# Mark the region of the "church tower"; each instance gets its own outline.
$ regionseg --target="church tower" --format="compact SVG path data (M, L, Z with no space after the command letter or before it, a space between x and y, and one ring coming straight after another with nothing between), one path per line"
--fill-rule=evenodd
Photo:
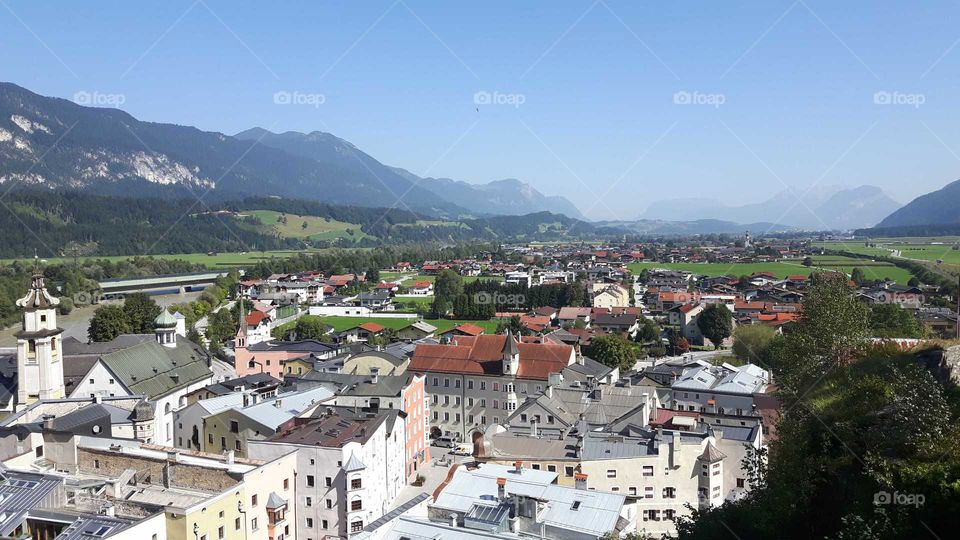
M17 306L23 310L23 314L20 331L16 333L17 341L18 384L17 405L18 410L39 399L57 399L65 397L63 376L61 328L57 327L57 308L59 300L47 292L44 283L44 277L39 267L35 267L31 287L25 296L16 302Z

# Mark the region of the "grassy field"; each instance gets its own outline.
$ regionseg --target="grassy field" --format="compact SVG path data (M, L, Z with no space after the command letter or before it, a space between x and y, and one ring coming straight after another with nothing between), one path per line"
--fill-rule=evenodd
M416 321L416 319L406 319L382 317L361 317L327 316L322 320L331 326L338 332L347 330L365 322L374 322L388 328L399 330L408 326ZM437 334L445 332L461 324L468 323L482 327L488 335L495 332L499 321L494 319L483 321L472 320L468 321L440 319L425 319L426 322L438 328Z
M813 257L815 267L804 267L800 260L763 263L659 263L652 262L634 263L629 265L631 272L638 273L644 268L666 268L674 270L691 272L704 275L729 275L736 276L747 275L757 272L770 272L780 278L790 275L806 275L819 270L834 270L850 274L855 267L860 267L868 279L882 279L889 278L905 285L911 276L908 271L884 262L876 262L848 257L832 256Z
M861 254L876 256L896 256L933 262L940 260L945 263L955 265L960 264L960 249L954 250L952 246L960 244L960 237L930 237L928 238L904 238L871 240L870 243L877 247L868 247L862 242L853 243L849 242L828 242L816 243L815 245L826 249L843 250Z
M360 225L314 216L301 216L293 214L285 214L269 210L252 210L244 213L257 217L266 227L272 227L283 238L300 238L316 240L332 240L338 238L362 239L369 235L361 231ZM285 223L278 221L284 214L287 218Z

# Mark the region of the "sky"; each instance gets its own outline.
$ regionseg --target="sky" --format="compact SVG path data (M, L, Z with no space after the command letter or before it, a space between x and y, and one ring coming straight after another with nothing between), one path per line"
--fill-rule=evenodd
M259 3L234 1L90 2L0 0L0 78L42 94L122 108L141 120L176 123L231 134L257 125L275 131L326 131L342 137L383 162L421 175L479 182L518 177L549 195L564 195L593 219L634 219L656 200L687 197L710 198L726 204L755 203L787 188L801 192L829 186L877 185L901 203L960 178L960 23L960 4L955 2L819 1L814 0L745 2L491 1L480 3L406 0Z

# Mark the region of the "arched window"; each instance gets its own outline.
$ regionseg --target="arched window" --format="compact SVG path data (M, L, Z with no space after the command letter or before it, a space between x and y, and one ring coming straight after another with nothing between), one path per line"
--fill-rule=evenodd
M250 360L248 363L248 368L252 369L255 368L255 364L254 360Z
M171 412L171 407L170 403L166 403L164 409L164 413L166 414L170 414Z

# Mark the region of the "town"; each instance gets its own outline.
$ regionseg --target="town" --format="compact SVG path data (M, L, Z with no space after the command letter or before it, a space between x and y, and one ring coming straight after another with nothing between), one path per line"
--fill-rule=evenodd
M875 274L890 270L865 264L844 272L812 240L753 239L749 233L724 239L638 244L500 245L452 260L402 260L352 273L329 267L272 273L268 264L222 275L203 292L215 302L201 326L190 302L162 308L141 291L103 302L89 322L88 340L65 337L57 319L61 300L50 290L42 263L34 261L32 283L15 304L22 313L15 352L3 358L0 505L4 535L54 537L71 530L98 531L97 537L318 539L337 538L458 537L671 538L694 513L746 497L761 479L784 405L784 382L773 376L771 349L802 329L825 288L838 287L847 301L868 313L871 348L910 351L957 336L957 314L946 306L955 292L911 277L906 284Z

